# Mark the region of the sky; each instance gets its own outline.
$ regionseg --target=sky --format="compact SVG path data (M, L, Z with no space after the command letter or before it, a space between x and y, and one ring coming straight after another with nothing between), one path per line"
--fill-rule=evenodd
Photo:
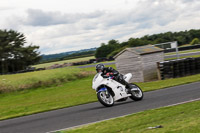
M118 40L120 42L126 41L130 38L141 37L145 35L149 35L171 31L173 32L194 29L200 29L200 0L0 0L0 29L12 29L24 34L27 40L27 45L35 45L40 46L39 52L42 54L52 54L70 51L92 48L101 46L101 43L106 43L112 39Z

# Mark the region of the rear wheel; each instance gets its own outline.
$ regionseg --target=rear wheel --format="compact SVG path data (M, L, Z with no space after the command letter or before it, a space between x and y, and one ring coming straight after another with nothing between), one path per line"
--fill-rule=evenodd
M114 100L111 94L107 91L101 91L97 93L97 97L100 103L107 107L113 106L114 104Z
M140 87L134 84L130 84L131 88L131 94L130 98L133 100L138 101L143 99L143 92Z

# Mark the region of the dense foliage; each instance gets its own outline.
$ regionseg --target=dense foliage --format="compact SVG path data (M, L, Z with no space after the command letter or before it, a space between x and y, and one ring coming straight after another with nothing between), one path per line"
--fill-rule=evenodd
M26 39L24 35L21 33L12 30L6 31L8 30L0 30L0 73L3 74L5 73L14 72L25 69L26 67L35 63L39 61L40 59L39 53L37 52L38 46L31 46L33 45L28 46L24 46L25 42L26 44Z
M109 40L107 44L103 43L101 45L96 51L95 56L96 58L113 56L117 54L118 52L127 47L132 47L141 46L149 44L155 44L169 42L173 41L177 41L179 46L184 44L188 44L190 43L195 44L199 43L200 35L200 30L190 29L192 30L187 31L173 32L159 33L161 34L146 35L140 38L131 38L127 41L120 43L116 40ZM196 38L193 43L192 40L195 38Z
M95 56L96 58L105 57L112 52L120 48L121 46L119 42L115 40L111 40L107 43L109 44L105 44L103 43L102 42L101 47L99 47L96 51Z

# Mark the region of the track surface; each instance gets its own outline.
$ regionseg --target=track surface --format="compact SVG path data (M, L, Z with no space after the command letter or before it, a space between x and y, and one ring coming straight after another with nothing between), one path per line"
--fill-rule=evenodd
M83 105L67 108L32 115L23 117L0 121L0 133L41 133L48 132L71 127L79 125L107 119L120 116L138 112L150 109L158 108L164 106L166 106L182 102L194 99L200 98L200 82L199 82L173 87L168 88L144 93L144 99L141 101L135 102L131 100L128 100L124 102L117 103L112 107L107 108L103 106L98 102Z

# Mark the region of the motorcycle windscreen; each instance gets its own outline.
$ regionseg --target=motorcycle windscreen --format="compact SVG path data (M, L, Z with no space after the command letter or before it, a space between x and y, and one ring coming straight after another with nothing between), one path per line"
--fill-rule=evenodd
M132 77L132 75L133 74L129 73L123 76L123 77L126 82L129 82Z

